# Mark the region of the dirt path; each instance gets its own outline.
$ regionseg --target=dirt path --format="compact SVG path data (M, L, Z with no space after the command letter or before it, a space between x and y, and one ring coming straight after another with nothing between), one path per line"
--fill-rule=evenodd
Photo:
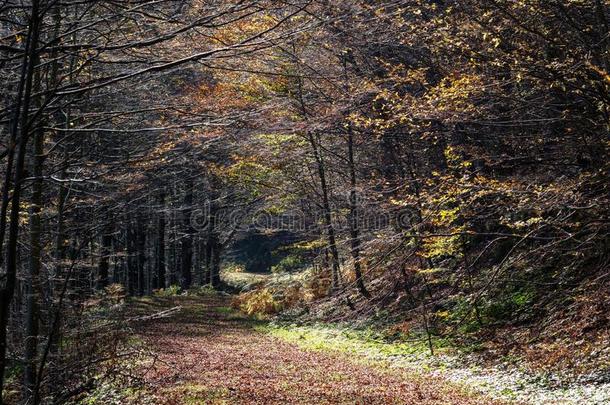
M377 364L371 365L349 358L344 354L304 350L254 330L254 322L228 311L228 298L212 296L192 298L170 298L139 302L135 309L142 313L166 309L179 304L184 309L172 317L148 321L136 332L159 357L154 368L146 374L146 381L152 389L152 402L162 404L402 404L488 404L497 403L483 398L475 398L441 380L418 376Z

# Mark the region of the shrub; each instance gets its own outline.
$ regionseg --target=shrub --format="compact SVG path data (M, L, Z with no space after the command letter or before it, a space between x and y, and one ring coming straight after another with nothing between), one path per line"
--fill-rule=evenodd
M154 295L158 297L171 297L179 295L181 292L181 287L177 285L172 285L164 289L154 290Z
M217 292L212 285L208 284L202 286L196 287L188 291L191 293L198 296L207 296L216 294Z
M269 288L263 288L243 293L234 298L232 302L233 307L251 316L254 315L258 317L263 317L277 313L282 309L281 303L275 299Z
M305 287L307 290L307 294L306 301L312 301L328 296L331 286L331 279L330 270L326 269L319 269L313 271L308 279L305 283Z
M282 259L277 265L271 267L271 271L274 273L279 273L292 272L301 269L304 265L302 256L291 254Z
M300 283L294 283L287 287L283 290L282 303L282 307L288 309L286 308L291 308L303 302L304 298L304 292L302 287Z
M126 296L126 292L124 286L121 284L115 283L107 286L104 290L104 299L114 305L123 303Z
M227 273L241 273L245 272L245 266L237 263L232 262L223 266L223 271Z

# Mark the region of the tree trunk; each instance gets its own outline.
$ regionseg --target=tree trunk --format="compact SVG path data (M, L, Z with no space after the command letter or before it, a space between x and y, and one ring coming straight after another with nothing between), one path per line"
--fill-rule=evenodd
M0 403L3 403L4 373L6 366L6 344L10 305L14 294L16 280L17 260L17 251L19 231L19 216L21 209L20 203L22 183L25 176L25 158L29 133L30 104L34 71L36 64L36 55L40 31L39 0L32 0L32 11L26 43L26 51L24 56L22 80L25 79L23 94L23 107L21 111L17 111L22 116L13 118L20 121L20 138L15 167L14 183L11 205L10 224L7 245L7 256L4 286L0 292ZM16 135L18 129L16 121L10 138L19 139ZM7 182L11 172L7 172Z
M364 284L361 267L360 252L360 240L358 222L358 205L356 187L356 175L354 159L353 144L353 132L351 127L348 127L348 158L350 178L350 189L349 202L350 216L349 220L350 232L351 251L357 288L363 296L369 298L370 294Z
M133 225L130 220L127 221L126 240L127 264L127 269L128 293L133 296L137 294L138 271L137 258L137 233Z
M145 220L144 216L140 216L136 227L137 237L136 235L137 263L137 288L138 296L143 296L146 290L145 285L146 282L145 277L146 253L146 233Z
M214 288L218 288L221 284L220 273L221 245L214 237L213 240L211 249L210 268L210 280L211 284Z
M212 252L212 246L210 242L210 237L208 237L208 239L205 245L205 257L204 280L204 285L212 284L211 283L211 274Z
M57 214L55 245L55 250L54 254L55 262L55 267L54 269L55 281L52 277L49 281L50 295L55 301L56 295L55 291L57 287L55 280L61 279L63 271L63 263L66 257L65 230L64 220L65 210L65 204L68 197L68 189L61 184L58 191ZM54 325L58 329L49 331L52 337L52 341L50 345L50 354L56 354L59 350L59 343L61 339L61 318L60 316ZM65 178L65 166L60 173L60 178Z
M165 244L165 197L166 199L165 191L160 191L159 200L160 210L158 220L158 225L157 268L156 288L165 288L166 284L166 267Z
M200 285L206 285L206 270L205 266L206 260L206 245L204 237L199 236L197 243L198 247L197 264L196 263L199 280Z
M40 128L35 131L34 146L33 170L34 180L32 186L32 190L30 214L30 253L29 270L26 287L27 291L26 296L26 329L24 351L24 381L28 396L36 386L36 375L37 353L40 314L38 305L41 294L40 274L41 266L41 213L43 201L43 181L42 181L44 158L43 146L44 142L44 132ZM31 400L32 404L37 400Z
M329 200L324 162L320 153L317 142L313 135L310 131L308 135L316 163L318 168L318 172L322 193L323 217L327 235L329 248L331 255L331 272L332 282L331 287L334 292L339 288L339 273L340 269L339 260L339 256L336 243L335 232L332 222L332 215Z
M192 179L188 179L186 184L185 197L182 211L183 229L183 233L181 243L181 287L185 290L190 288L192 283L192 265L193 247L191 219L193 200L193 183Z
M109 280L109 258L111 254L112 244L112 230L111 225L107 222L104 232L102 236L100 255L100 259L98 267L98 279L97 288L101 290L105 288L108 284Z

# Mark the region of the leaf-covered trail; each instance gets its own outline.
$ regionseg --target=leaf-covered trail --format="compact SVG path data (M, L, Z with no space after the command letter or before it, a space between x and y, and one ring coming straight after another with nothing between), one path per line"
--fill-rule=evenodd
M228 297L198 297L156 298L150 301L139 301L137 311L163 310L179 304L183 309L171 317L149 321L139 327L137 333L159 357L153 368L146 373L146 381L151 390L153 403L166 404L379 404L486 404L497 403L488 399L473 397L439 379L418 376L377 364L373 365L349 358L345 354L303 350L296 346L254 330L255 323L228 310Z

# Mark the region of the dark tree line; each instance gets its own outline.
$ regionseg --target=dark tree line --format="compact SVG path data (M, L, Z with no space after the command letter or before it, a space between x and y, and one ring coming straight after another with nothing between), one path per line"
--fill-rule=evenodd
M217 212L230 210L233 204L248 204L248 194L237 189L229 196L231 188L215 170L230 163L229 143L218 146L217 139L233 124L233 136L237 137L251 106L229 111L205 104L196 95L201 87L215 88L214 75L202 65L218 58L235 58L272 46L300 28L291 22L307 3L244 1L226 2L140 1L133 2L28 0L0 2L0 75L3 103L0 109L1 160L3 177L0 216L0 257L3 267L0 294L0 378L23 371L24 384L8 381L22 387L21 398L28 403L38 403L50 394L63 401L89 387L90 380L68 389L64 367L75 354L75 326L84 328L83 305L110 284L122 284L130 295L141 295L176 283L187 289L196 283L220 284L219 256L232 237ZM195 229L190 221L198 209L205 214L204 200L213 202L206 221L214 226ZM245 35L231 36L232 27L251 26ZM255 23L263 15L268 17L265 24ZM0 391L6 384L0 379Z

